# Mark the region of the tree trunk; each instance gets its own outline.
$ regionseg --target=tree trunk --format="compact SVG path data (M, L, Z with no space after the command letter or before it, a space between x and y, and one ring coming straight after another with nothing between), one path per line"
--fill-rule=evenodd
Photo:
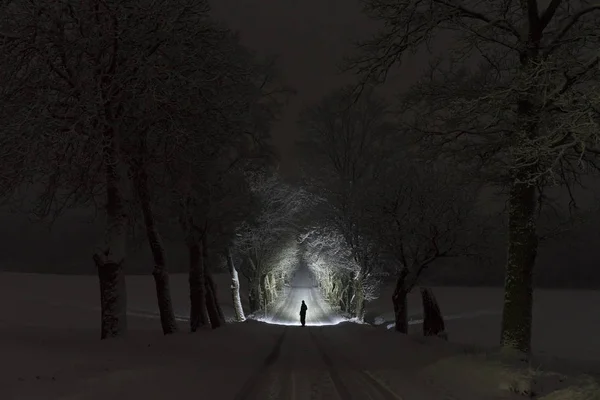
M527 357L531 350L531 339L533 292L532 275L536 257L538 243L536 231L535 209L536 205L536 191L535 186L517 182L512 183L509 200L509 234L508 253L505 278L505 292L502 325L501 343L504 350L510 352L516 351Z
M269 304L269 296L267 284L267 274L262 274L259 280L259 299L261 307L265 308L265 306Z
M210 265L206 234L202 238L203 259L205 288L206 292L206 305L212 328L215 329L221 326L225 323L225 319L219 304L216 291L216 285L215 285L210 272Z
M152 274L154 278L159 311L162 329L165 335L173 333L177 331L177 325L173 308L170 290L168 270L166 264L166 257L165 252L155 221L154 214L152 209L148 187L148 179L144 165L138 165L136 171L134 171L135 181L135 186L141 206L149 245L151 250L155 265Z
M423 336L438 336L447 339L447 336L445 330L445 326L442 314L436 299L431 289L425 288L420 289L422 298L424 319L423 326Z
M108 128L103 137L103 155L106 178L106 206L107 224L105 234L105 250L101 253L95 254L93 258L98 269L101 300L101 339L123 336L127 330L127 310L126 287L123 265L126 253L127 231L127 218L123 204L122 179L119 145L114 130Z
M259 285L256 284L256 278L249 282L250 287L249 290L248 296L249 304L249 308L251 313L254 313L260 309L260 298L259 294L260 290Z
M407 274L407 270L403 269L400 275L397 279L396 286L392 298L394 310L395 326L395 331L405 334L409 333L408 332L407 299L408 292L405 285L405 281Z
M366 303L364 295L364 287L363 276L361 272L354 281L355 288L354 291L354 314L356 318L360 321L364 320L365 309Z
M206 297L206 303L207 311L209 316L211 327L212 329L216 329L222 326L222 321L220 317L219 313L217 309L218 305L217 304L216 297L212 289L213 289L208 282L208 274L205 270Z
M233 262L233 257L231 254L231 248L228 247L225 254L227 259L227 266L229 269L229 275L231 275L231 298L233 301L233 310L235 314L235 320L238 322L242 322L246 320L246 316L244 314L244 309L242 306L242 298L240 295L240 278Z
M190 331L194 332L203 327L207 327L210 322L206 304L206 287L202 251L202 247L197 239L193 236L188 239L187 244L190 258L189 271L189 278L188 278L190 293Z
M224 325L226 321L225 316L219 301L218 300L218 288L213 278L211 273L209 272L206 277L206 281L208 285L209 289L212 293L215 300L215 308L218 316L222 323Z
M93 258L97 268L100 287L101 321L101 339L104 339L121 336L127 331L126 307L126 288L125 277L121 263L107 262L102 260L102 257L96 254Z

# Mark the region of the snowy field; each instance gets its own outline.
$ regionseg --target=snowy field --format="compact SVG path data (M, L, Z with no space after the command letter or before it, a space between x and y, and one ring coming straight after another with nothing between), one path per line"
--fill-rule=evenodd
M600 291L586 290L553 290L539 289L534 292L533 329L533 348L537 354L585 361L600 362L600 312L594 311L600 304ZM502 288L478 288L438 287L433 289L441 309L445 317L449 340L457 343L489 347L497 346L500 340L500 333L503 292ZM366 320L378 323L393 320L391 298L394 288L390 286L384 288L379 298L368 305ZM419 323L422 312L420 293L416 289L409 297L409 317ZM412 323L410 330L415 333L421 332L422 326L418 323Z
M122 398L169 399L194 393L201 398L240 399L249 382L254 382L251 391L259 398L289 398L291 392L296 399L346 399L343 387L353 387L373 399L439 399L476 400L511 397L485 391L473 381L455 376L456 370L469 371L474 361L464 356L463 346L446 345L441 342L416 342L379 328L344 323L331 327L291 327L267 325L256 322L229 325L215 332L186 333L185 319L188 310L187 277L179 274L172 277L173 300L177 315L182 316L181 327L184 334L164 338L160 332L152 277L128 276L129 319L130 333L127 339L99 342L98 282L95 277L0 273L0 339L2 399L83 399ZM591 291L538 291L536 295L534 341L535 350L554 360L551 368L575 374L600 372L600 314L588 311L600 303L600 293ZM450 340L457 343L491 347L498 343L502 293L500 289L480 288L433 288L446 317ZM382 298L369 304L368 318L390 319L390 289L385 289ZM225 314L232 315L228 276L219 274L216 279ZM310 320L311 304L319 295L305 291L290 297L290 304L279 317L293 319L293 305L301 298L307 297ZM415 321L411 328L415 334L419 331L420 298L410 296L410 309ZM267 372L263 371L267 354L273 364ZM556 399L595 399L570 395ZM482 374L476 382L487 382ZM470 389L461 393L457 386ZM478 363L474 371L483 371ZM495 384L485 383L486 390Z

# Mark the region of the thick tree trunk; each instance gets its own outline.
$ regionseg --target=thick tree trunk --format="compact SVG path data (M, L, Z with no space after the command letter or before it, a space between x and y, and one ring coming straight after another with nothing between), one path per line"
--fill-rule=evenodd
M107 262L102 260L102 256L94 255L93 258L97 268L100 287L101 321L101 339L116 337L123 335L127 331L126 304L126 287L124 271L121 263Z
M107 224L105 234L105 250L101 253L95 254L93 258L98 269L101 299L101 339L105 339L124 335L127 330L127 310L126 287L123 265L126 252L127 230L127 218L123 205L122 176L118 140L115 133L111 128L104 133L104 141L103 154L106 178L106 206Z
M394 310L395 326L395 331L405 334L408 334L408 312L407 296L408 292L405 286L405 280L407 275L407 271L405 268L397 279L396 286L392 296L392 301Z
M532 275L536 257L538 243L536 229L535 211L536 205L536 191L535 186L524 183L514 182L511 187L509 201L509 238L505 280L505 293L503 313L501 343L504 350L510 352L517 352L528 357L531 349L531 335L533 294Z
M155 265L152 274L154 278L159 311L162 329L165 335L173 333L177 331L177 325L173 308L170 290L168 270L166 264L166 257L164 248L156 225L148 188L148 179L144 165L139 165L134 173L135 179L135 186L141 206L149 245L151 250Z
M154 279L162 330L165 335L174 333L178 330L171 299L169 274L165 269L158 265L156 265L153 270L152 274Z
M198 240L194 238L190 238L187 243L189 254L189 275L188 279L190 292L190 328L191 332L195 332L200 328L207 327L210 322L206 304L206 287L202 251L202 247Z
M235 316L237 322L241 322L245 321L245 317L240 294L240 284L238 271L235 267L232 254L231 253L231 249L227 248L226 252L226 256L229 272L231 276L231 286L230 286Z
M422 298L424 319L423 326L423 332L424 336L438 336L447 339L447 336L445 330L445 326L442 314L436 299L431 289L425 288L420 289Z

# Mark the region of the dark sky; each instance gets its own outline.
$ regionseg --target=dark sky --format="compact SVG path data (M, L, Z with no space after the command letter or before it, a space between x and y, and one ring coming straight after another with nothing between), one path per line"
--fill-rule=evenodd
M297 94L291 101L281 122L275 128L273 134L275 142L283 157L282 164L282 172L293 172L295 165L292 146L294 139L298 137L296 122L299 111L304 107L318 101L321 97L337 87L351 82L351 74L340 75L338 67L344 57L354 49L353 41L366 38L375 30L375 24L361 13L361 8L358 0L219 0L213 2L213 11L215 16L224 21L233 29L241 32L244 44L265 55L278 55L285 82L297 90ZM427 58L427 54L419 54L403 64L402 68L392 71L384 92L391 93L404 88L418 76L418 72Z
M290 146L297 135L295 123L298 112L305 105L313 103L333 88L344 83L344 79L337 74L337 64L352 47L351 42L369 32L369 22L361 13L357 0L219 0L212 2L215 16L223 20L233 29L241 32L244 44L266 55L279 55L281 67L286 83L296 89L298 93L292 100L281 123L277 125L274 134L274 139L284 158L282 167L287 168L293 167L293 162L290 158Z
M295 163L291 156L293 139L298 136L294 125L300 108L314 102L333 88L345 82L337 73L337 64L352 47L350 42L369 33L371 24L360 12L358 1L354 0L214 0L212 5L215 16L225 22L233 29L241 32L244 44L264 55L279 55L281 68L286 83L296 89L298 93L292 100L281 122L275 127L274 140L283 157L282 170L294 170ZM93 272L90 255L95 245L99 244L102 236L99 224L90 222L92 213L80 209L60 219L50 232L44 225L31 223L26 216L0 212L0 269L47 270L76 270L80 268ZM144 246L139 255L140 259L132 262L150 262L149 255ZM176 256L174 262L185 264L185 257Z
M349 81L349 77L338 76L337 65L345 54L352 50L352 40L367 37L374 29L374 24L361 14L358 0L213 0L214 15L223 20L232 28L240 31L245 44L263 54L280 56L280 64L286 83L295 88L298 92L289 105L281 123L275 127L274 136L275 142L283 157L282 169L289 172L295 169L292 144L298 133L295 124L298 113L302 107L314 103L331 90ZM90 223L90 211L75 211L59 221L50 233L43 225L30 223L26 217L0 212L0 268L34 270L84 270L93 274L91 252L102 236L97 223ZM407 86L415 79L422 68L427 55L421 54L407 62L395 72L384 90L392 93ZM128 262L147 264L150 272L151 265L148 251L145 245L141 251L133 251L135 259ZM185 256L171 256L170 260L185 270Z

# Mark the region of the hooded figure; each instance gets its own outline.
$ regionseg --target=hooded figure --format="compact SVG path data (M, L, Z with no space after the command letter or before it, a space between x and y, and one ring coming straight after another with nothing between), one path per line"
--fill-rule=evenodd
M300 310L300 318L302 326L305 326L306 318L307 307L303 299Z

